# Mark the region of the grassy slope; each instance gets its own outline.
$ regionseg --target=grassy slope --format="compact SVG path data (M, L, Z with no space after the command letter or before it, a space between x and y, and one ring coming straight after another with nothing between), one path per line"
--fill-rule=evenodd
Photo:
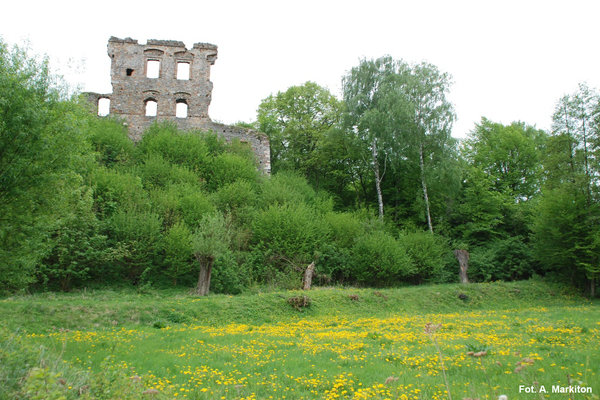
M97 329L102 327L151 325L158 320L166 324L179 323L191 323L207 325L220 325L228 323L262 324L304 318L329 316L366 317L383 317L399 314L420 314L457 312L471 310L502 309L514 309L522 307L580 304L589 302L568 287L535 281L505 283L501 282L463 285L453 284L411 287L391 289L318 288L307 293L296 291L259 293L234 296L216 295L200 298L189 295L184 291L153 291L147 294L139 294L133 291L83 291L65 294L46 293L27 296L15 296L0 300L0 310L6 327L12 330L19 328L29 332L45 332L57 329ZM304 295L310 296L311 306L300 313L287 303L288 297ZM460 292L468 296L467 300L458 299ZM358 295L358 301L352 300L349 295Z
M518 385L541 381L547 384L566 383L568 374L598 388L598 378L591 367L600 361L596 346L599 336L599 304L582 297L569 287L537 281L507 283L434 285L391 289L321 288L307 292L268 292L235 296L213 295L200 299L181 291L152 291L144 295L131 291L86 291L67 294L46 293L29 296L16 296L0 300L4 326L0 330L0 360L7 364L0 368L0 379L9 383L0 390L0 399L14 398L15 390L24 391L22 381L32 366L54 364L49 373L60 371L67 381L68 389L55 382L52 387L74 399L81 388L89 386L113 391L101 398L142 399L142 389L157 388L162 392L157 398L172 399L178 391L190 399L276 399L286 392L286 399L395 398L440 400L446 397L435 348L423 333L425 322L443 322L439 338L454 396L492 399L503 393L517 399ZM466 357L465 345L490 345L492 352L485 361ZM297 311L288 304L289 297L306 295L313 301L309 308ZM533 357L535 364L518 373L512 371L522 357ZM43 361L36 356L40 343L50 349ZM130 376L142 374L143 388L137 390ZM114 355L108 365L104 361L108 355ZM22 349L29 349L30 355L22 356ZM387 385L388 376L397 380ZM49 379L45 376L32 383Z

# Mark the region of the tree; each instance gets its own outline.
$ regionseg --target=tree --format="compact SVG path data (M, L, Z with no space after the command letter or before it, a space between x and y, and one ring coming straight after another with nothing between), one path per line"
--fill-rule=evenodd
M346 108L344 123L348 131L355 136L362 145L363 151L363 160L369 164L373 172L380 219L384 214L382 183L389 164L396 168L407 160L418 165L426 218L428 229L433 233L433 227L427 178L427 171L445 156L453 144L450 134L451 126L454 118L453 107L446 98L450 83L449 75L440 72L435 66L425 63L410 65L402 61L395 61L389 55L375 60L362 60L359 66L352 69L343 79L343 89Z
M195 291L196 295L205 296L209 294L211 276L213 265L217 258L226 254L229 249L229 234L225 222L225 220L221 214L211 214L205 216L202 220L199 227L194 233L191 240L193 254L198 264L199 270L198 281Z
M82 187L93 162L93 157L86 139L85 125L88 117L84 108L73 102L65 100L63 94L52 86L53 77L49 74L46 60L38 61L19 48L10 49L0 40L0 287L9 290L22 289L34 281L35 268L52 247L52 234L70 213L70 207L78 201L75 194L86 191Z
M541 152L547 136L545 132L520 122L514 122L510 125L504 125L482 118L481 123L477 125L463 146L463 153L465 157L472 166L480 169L492 179L494 191L506 194L516 203L526 201L534 196L540 189L542 175Z
M598 154L600 147L599 127L600 95L593 89L581 83L577 92L562 97L557 103L553 117L552 134L548 141L546 155L544 159L545 179L542 195L537 210L540 217L534 226L536 255L548 271L571 279L573 283L588 281L591 295L595 295L595 287L600 274L600 250L599 246L600 196L599 189L600 166Z
M292 86L284 92L279 92L275 95L271 95L262 101L258 110L258 128L269 136L271 148L272 168L273 174L283 169L295 170L303 174L318 187L325 175L323 169L323 159L318 156L321 143L327 131L339 121L342 105L327 89L309 81L299 86Z

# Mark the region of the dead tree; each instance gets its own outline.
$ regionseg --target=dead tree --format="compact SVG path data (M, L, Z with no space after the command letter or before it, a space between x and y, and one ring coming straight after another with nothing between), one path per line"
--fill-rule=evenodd
M315 269L315 262L313 261L306 269L304 273L303 280L303 290L309 290L311 289L312 281Z
M200 267L199 271L198 282L196 287L195 294L199 296L207 296L209 292L212 268L214 261L214 257L208 257L196 256L198 262Z
M468 275L467 277L468 264L470 256L468 251L464 250L455 250L454 253L458 261L460 266L460 270L459 274L461 283L468 283Z

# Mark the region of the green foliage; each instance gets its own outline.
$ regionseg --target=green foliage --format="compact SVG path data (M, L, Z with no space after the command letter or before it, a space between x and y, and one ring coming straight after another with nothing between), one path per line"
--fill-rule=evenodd
M11 50L0 40L0 252L0 290L20 290L34 281L35 267L46 254L49 243L48 238L60 219L68 212L72 191L77 191L93 160L89 145L86 140L86 121L88 116L83 108L72 102L62 100L60 92L52 88L52 77L48 74L47 60L39 61L31 57L24 51L17 48Z
M257 200L257 195L254 186L247 181L242 180L238 180L220 187L214 195L215 203L219 210L223 212L228 211L234 211L246 207L255 207Z
M444 237L426 232L405 232L398 238L412 262L414 272L411 279L419 283L424 282L445 282L448 278L446 271L446 261L451 250L447 241Z
M107 230L113 247L123 250L114 262L106 266L103 272L105 278L110 278L124 277L133 283L138 283L143 273L154 269L158 264L158 256L160 249L162 220L158 215L150 212L118 211L107 221Z
M470 280L477 281L511 280L524 279L530 277L535 271L534 267L535 265L531 248L524 238L520 236L492 240L485 245L474 248L470 254L470 258L468 275Z
M212 162L212 169L208 183L208 186L211 190L215 190L220 187L241 180L253 183L257 181L260 176L255 163L251 158L246 158L236 154L226 152L216 156Z
M376 286L388 286L401 283L413 275L417 272L414 264L403 245L391 235L382 231L376 231L359 237L352 249L352 254L354 262L353 271L353 276L358 283Z
M316 183L326 178L327 169L322 168L328 164L320 154L320 149L325 133L339 121L342 104L326 89L313 82L307 82L300 86L292 86L284 92L279 92L263 100L259 106L257 117L258 129L269 136L271 147L272 171L276 173L282 170L292 170L296 171L311 181Z
M350 213L342 213L330 212L324 215L324 219L331 233L331 240L340 247L347 248L351 248L357 239L364 231L364 226L361 220L357 216L356 214Z
M132 160L134 156L134 144L128 136L126 127L120 121L109 118L90 118L89 136L92 147L98 154L101 164L108 167L118 164L125 164Z
M155 154L150 154L139 167L139 174L142 179L144 187L148 189L165 187L171 184L185 184L200 187L200 178L186 167L167 162L162 156Z
M132 209L141 210L148 210L150 205L147 193L144 191L141 179L132 173L111 169L101 167L93 171L91 178L92 185L94 189L94 205L100 219L109 217L119 210L128 210Z
M67 398L65 394L66 388L59 383L60 374L50 372L48 368L42 368L34 367L29 372L23 385L23 394L27 399L36 400L66 400Z
M107 247L107 237L100 233L100 224L93 212L91 190L81 194L81 198L77 199L71 214L62 219L59 226L51 233L52 247L48 254L41 262L37 270L37 277L43 283L51 287L58 287L62 290L70 290L73 284L84 282L94 273L93 269L100 268L105 262L110 261L110 253Z
M541 170L541 150L546 137L545 133L523 123L514 122L507 126L482 118L481 123L477 125L464 146L464 153L471 165L482 170L493 183L492 190L504 193L515 201L523 201L529 199L540 190Z
M174 225L164 234L162 247L165 255L164 260L165 267L161 272L173 279L173 284L177 285L177 279L189 273L193 268L192 232L184 223L178 223Z
M246 265L238 262L233 252L225 252L219 257L215 259L213 271L211 279L211 291L214 293L221 293L235 295L242 293L243 290L250 286L250 275L246 268Z
M273 205L282 205L288 203L305 203L307 204L314 203L316 195L315 191L308 183L305 178L293 172L285 171L272 176L269 180L265 181L261 187L260 199L260 203L263 208Z
M261 281L270 281L277 278L277 273L289 273L299 276L298 272L303 271L306 264L310 263L318 253L322 245L328 241L329 233L327 227L317 215L314 209L302 203L288 203L281 205L273 205L255 215L252 225L252 249L261 252L264 258L261 264L256 266L255 276Z
M192 249L193 253L197 259L210 259L214 260L221 256L225 255L229 249L228 247L230 238L224 217L218 213L203 215L198 228L192 236L191 241Z
M188 168L204 177L206 176L209 164L209 150L203 135L194 132L188 133L178 131L174 125L165 123L152 125L145 133L141 141L138 145L138 150L141 155L146 156L150 154L160 155L167 161L173 164Z

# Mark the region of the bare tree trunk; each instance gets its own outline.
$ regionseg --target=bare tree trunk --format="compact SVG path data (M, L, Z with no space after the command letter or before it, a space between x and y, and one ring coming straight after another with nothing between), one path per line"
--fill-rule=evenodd
M310 290L311 288L312 283L312 279L314 275L315 266L315 262L313 261L306 269L304 273L303 282L303 290Z
M419 150L420 160L421 180L424 197L428 227L430 232L433 233L432 221L431 220L430 207L426 182L425 175L424 161L423 148L423 144L421 144Z
M469 283L467 274L469 258L470 258L468 251L464 250L455 250L454 253L458 261L460 266L460 270L459 274L461 283Z
M595 277L593 277L591 278L590 287L590 296L592 299L595 298L595 285L596 287Z
M380 187L381 180L378 161L378 154L376 138L373 138L372 147L372 152L373 168L375 176L375 182L378 200L379 212L379 218L383 220L384 213L382 196L381 185Z
M200 265L197 287L196 288L195 294L201 296L206 296L209 292L211 275L213 262L214 260L211 258L197 258Z

